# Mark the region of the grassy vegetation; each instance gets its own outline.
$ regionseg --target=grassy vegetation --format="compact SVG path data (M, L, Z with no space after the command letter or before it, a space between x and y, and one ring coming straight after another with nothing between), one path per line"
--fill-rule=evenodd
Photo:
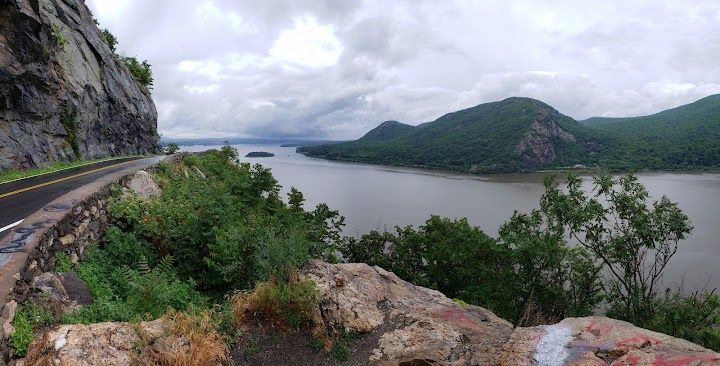
M26 355L29 346L33 339L33 332L37 329L52 324L54 321L52 312L41 305L28 302L19 306L16 311L15 317L12 323L15 329L15 331L10 338L10 344L13 348L17 356L22 357Z
M77 160L69 162L56 162L44 167L27 169L25 170L8 170L0 172L0 183L3 183L15 180L37 175L55 172L60 170L72 168L104 161L120 159L130 157L129 155L124 157L116 157L99 159L81 160Z
M385 122L358 140L337 144L299 147L298 151L313 156L331 159L404 166L414 166L482 173L516 172L526 170L567 168L579 164L591 169L604 169L617 171L715 169L720 167L720 95L714 95L685 106L646 117L617 119L595 118L580 123L559 113L542 102L527 98L511 98L498 102L489 103L447 114L432 122L413 127L392 121ZM556 138L551 140L556 156L554 160L544 165L529 167L522 161L535 158L531 150L520 152L514 150L539 114L545 114L558 126L574 136L576 142L566 142Z
M274 279L258 283L252 292L241 292L234 295L231 299L234 323L240 325L250 316L259 316L280 325L285 325L297 329L309 327L312 321L312 310L319 300L317 291L313 282L308 280L300 280L294 278L287 282L280 282Z

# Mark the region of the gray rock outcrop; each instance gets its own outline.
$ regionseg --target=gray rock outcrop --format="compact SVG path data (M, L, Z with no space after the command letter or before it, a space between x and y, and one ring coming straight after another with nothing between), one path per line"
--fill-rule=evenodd
M311 260L301 270L301 276L314 282L319 292L319 304L314 310L315 335L330 341L339 334L347 332L371 333L374 346L368 358L351 364L394 366L428 366L432 365L463 366L497 365L504 366L585 366L618 365L651 366L666 365L689 366L720 365L720 354L687 341L637 327L629 323L603 317L568 318L556 324L513 329L512 325L483 308L453 301L436 291L413 285L380 268L360 263L332 264ZM102 323L86 325L60 325L48 330L30 346L25 365L118 365L147 364L137 361L154 352L176 353L183 348L190 349L191 338L181 335L172 336L171 325L162 318L151 322L132 323ZM311 361L289 356L293 365L314 365ZM214 357L212 363L192 363L197 364L222 364L222 357Z
M575 136L571 134L558 125L555 120L559 114L555 111L547 108L539 110L528 130L515 148L516 152L521 154L521 162L524 168L529 169L536 169L541 166L551 162L555 160L557 156L554 145L554 140L570 143L576 142Z
M132 178L128 181L126 186L129 190L133 192L141 199L146 201L154 197L160 196L162 194L162 190L157 184L149 173L141 170L135 173Z
M311 260L300 272L315 283L320 293L320 302L315 315L315 334L320 336L345 332L380 333L372 355L366 364L389 366L422 365L499 365L503 366L624 365L646 366L667 365L720 365L720 354L687 341L637 327L629 323L603 317L568 318L554 325L512 329L512 325L484 308L455 302L436 291L413 285L382 269L364 264L331 264Z
M128 366L138 364L138 346L144 343L151 343L160 338L167 333L167 324L161 319L150 322L142 322L138 324L126 323L98 323L86 325L65 325L59 326L45 333L42 338L36 339L28 351L28 355L24 362L25 365L51 365L74 366L103 365Z
M159 138L157 132L157 112L149 91L139 84L119 58L110 50L83 0L0 0L0 170L46 165L54 161L64 161L76 158L97 158L111 155L140 154L160 151Z

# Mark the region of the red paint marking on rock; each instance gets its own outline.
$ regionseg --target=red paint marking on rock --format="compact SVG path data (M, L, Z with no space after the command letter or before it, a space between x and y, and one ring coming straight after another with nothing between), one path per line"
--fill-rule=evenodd
M657 356L653 362L653 366L677 366L700 365L720 365L720 356L714 355L691 355L689 356L680 356L676 357L666 358L662 356Z
M462 325L470 325L466 323L472 323L472 326L476 326L480 323L477 320L467 316L466 312L460 309L453 307L448 307L443 310L441 316L445 321L451 321L457 324Z
M593 320L588 323L584 330L593 335L595 339L601 338L608 334L613 330L614 326L610 324L600 324L598 325L596 320Z
M616 347L621 348L619 347L630 346L637 348L641 347L648 342L650 345L655 344L660 342L660 340L654 337L649 336L642 334L640 334L633 337L623 339L616 342Z

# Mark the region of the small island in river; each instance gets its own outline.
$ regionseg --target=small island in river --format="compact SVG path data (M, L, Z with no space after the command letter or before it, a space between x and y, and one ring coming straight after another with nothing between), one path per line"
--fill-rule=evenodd
M244 156L253 158L256 157L272 157L276 156L272 153L262 151L260 152L249 152L249 153Z

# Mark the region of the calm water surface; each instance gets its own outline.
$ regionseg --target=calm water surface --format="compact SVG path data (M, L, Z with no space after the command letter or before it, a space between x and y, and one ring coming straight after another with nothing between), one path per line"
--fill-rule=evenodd
M242 161L260 163L269 168L286 193L292 185L302 191L306 199L306 209L310 209L323 201L346 216L345 234L358 236L374 229L391 229L397 225L420 225L432 214L455 218L467 217L472 224L480 227L490 235L496 235L499 228L516 210L525 212L538 207L538 200L544 191L542 174L520 174L479 176L363 164L334 162L307 157L296 153L294 147L280 147L276 145L236 145ZM682 281L689 287L703 286L720 287L720 174L696 174L655 173L638 175L655 199L665 195L677 202L690 218L695 228L689 238L680 244L680 249L667 268L666 282L671 286ZM276 154L271 158L244 158L245 154L252 151L266 151ZM183 146L184 151L199 151L218 147L196 146Z

